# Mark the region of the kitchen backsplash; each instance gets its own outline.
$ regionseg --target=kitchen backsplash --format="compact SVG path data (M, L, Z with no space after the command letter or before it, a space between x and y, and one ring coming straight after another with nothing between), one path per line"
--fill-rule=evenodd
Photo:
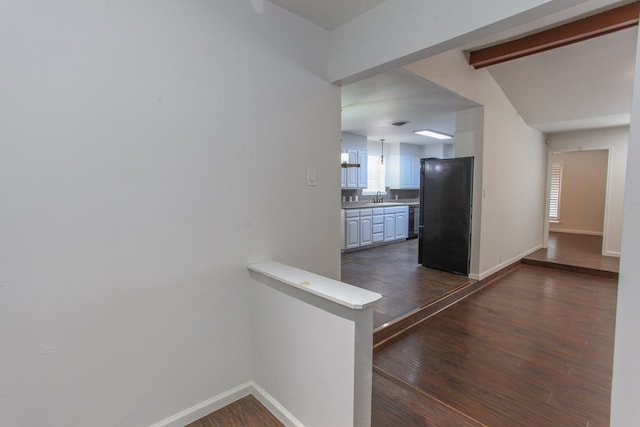
M386 200L391 201L396 199L396 194L398 200L417 199L419 198L419 190L394 190L387 188L387 194L382 196ZM341 194L342 198L346 201L350 200L355 201L357 195L358 201L365 201L376 197L372 195L362 195L362 189L342 189Z

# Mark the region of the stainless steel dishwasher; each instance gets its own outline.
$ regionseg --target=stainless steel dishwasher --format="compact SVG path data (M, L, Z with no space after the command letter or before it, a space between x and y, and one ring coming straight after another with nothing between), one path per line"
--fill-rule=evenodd
M407 240L409 239L418 238L420 207L419 209L419 205L408 205L408 231Z

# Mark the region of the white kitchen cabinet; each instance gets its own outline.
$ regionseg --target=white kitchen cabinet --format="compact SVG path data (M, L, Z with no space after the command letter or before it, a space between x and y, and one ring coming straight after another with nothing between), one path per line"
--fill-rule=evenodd
M346 168L347 173L346 180L346 188L357 188L358 172L358 168L352 167L348 167L350 168ZM356 164L358 157L358 152L355 150L347 150L349 160L348 161L349 164Z
M409 162L409 180L408 184L409 188L413 188L418 189L420 188L420 170L421 166L420 157L409 157L410 161Z
M368 151L363 151L348 149L347 151L349 164L360 164L360 167L341 168L341 187L343 188L352 189L367 188L368 170L367 166L368 162Z
M384 241L384 208L376 208L372 210L372 243L379 243Z
M405 239L408 235L408 206L394 206L392 207L384 208L384 242Z
M367 188L368 184L368 151L358 151L357 155L359 165L361 167L357 168L358 172L357 188Z
M360 212L359 223L360 227L359 240L359 247L367 246L372 244L372 209L361 209Z
M421 184L421 158L419 157L415 157L413 158L412 159L412 166L411 185L414 186L419 189Z
M399 161L399 188L407 188L411 186L411 162L412 158L407 156L400 156Z
M345 247L347 249L353 249L359 247L359 236L360 220L359 216L354 218L346 218L345 229L345 238L346 236Z
M391 206L383 208L351 209L346 209L342 210L343 226L343 250L347 250L354 249L380 243L389 242L406 239L408 232L408 206Z
M408 213L402 212L395 214L395 239L397 240L406 239L408 235Z
M386 242L395 240L396 238L395 226L396 222L396 217L394 213L389 214L385 213L384 218L384 241Z
M393 189L419 189L420 183L420 157L401 155L394 155L390 157L389 166L389 187Z

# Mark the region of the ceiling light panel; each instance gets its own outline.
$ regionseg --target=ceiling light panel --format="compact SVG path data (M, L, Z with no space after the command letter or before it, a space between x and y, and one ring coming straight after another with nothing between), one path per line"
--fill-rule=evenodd
M418 130L413 133L417 134L437 139L441 140L445 140L452 139L452 136L442 133L430 130Z

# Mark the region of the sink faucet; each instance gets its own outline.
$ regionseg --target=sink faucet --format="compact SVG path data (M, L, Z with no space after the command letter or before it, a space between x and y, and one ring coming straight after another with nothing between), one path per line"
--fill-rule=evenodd
M378 191L372 201L374 203L383 203L383 199L384 198L380 197L382 192Z

